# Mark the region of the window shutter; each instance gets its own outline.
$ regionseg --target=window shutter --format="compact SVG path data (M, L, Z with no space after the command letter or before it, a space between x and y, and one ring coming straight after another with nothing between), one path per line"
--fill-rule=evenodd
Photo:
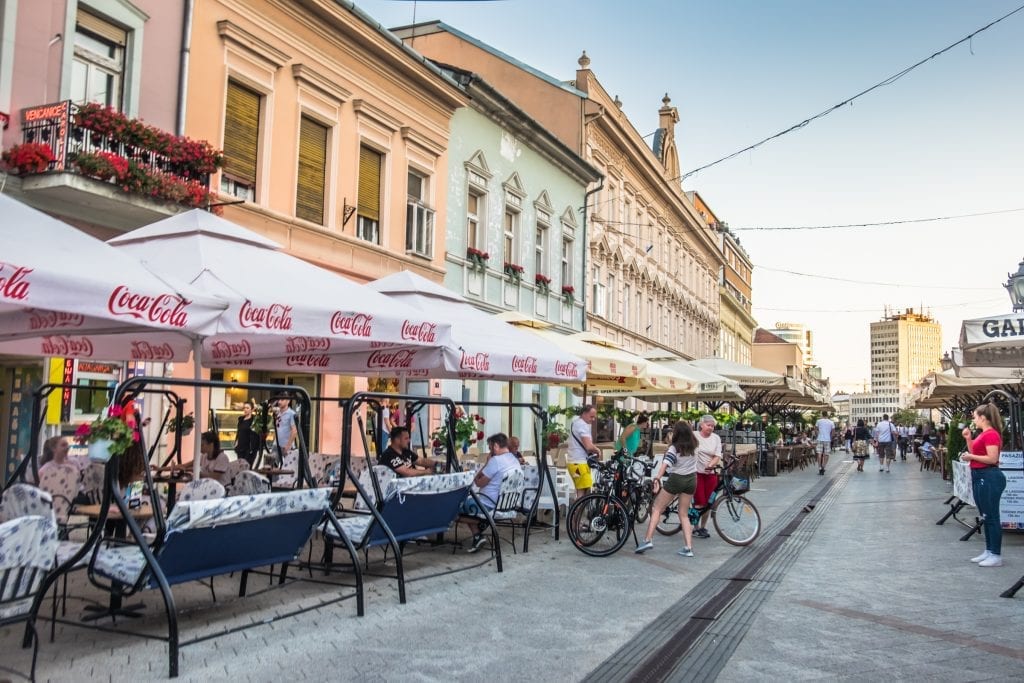
M296 206L296 217L323 225L324 211L325 177L328 129L303 115L300 125Z
M78 9L76 17L77 26L83 30L110 41L121 47L126 46L126 31L94 15L84 11L82 9Z
M235 179L246 184L255 185L257 172L257 159L261 98L259 94L233 82L228 82L224 137L225 172Z
M380 221L380 193L381 155L373 150L366 147L360 147L360 154L358 198L358 215L376 221Z

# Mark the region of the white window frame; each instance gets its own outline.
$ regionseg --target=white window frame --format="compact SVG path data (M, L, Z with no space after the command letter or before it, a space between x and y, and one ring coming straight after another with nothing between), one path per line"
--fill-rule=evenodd
M573 286L574 280L574 250L575 244L573 238L568 236L563 233L562 240L561 266L560 273L562 280L560 284L561 287L569 286Z
M521 200L515 202L510 200L516 199L515 195L506 192L504 208L502 215L502 246L503 268L505 262L521 265L515 260L520 237L520 227L522 215ZM507 221L508 217L512 220Z
M72 90L74 86L74 63L82 64L86 69L83 98L74 102L78 104L93 102L121 111L124 103L124 75L126 64L126 48L94 33L84 32L89 38L109 45L115 53L115 57L109 57L93 51L77 43L78 29L77 23L72 39L75 43L73 48L72 69ZM90 98L91 86L95 77L111 78L111 92L107 92L107 98L104 102ZM116 30L125 30L98 17L96 17Z
M631 328L630 316L632 303L631 301L632 293L632 287L628 284L623 284L622 309L622 315L621 319L623 327L627 329Z
M551 219L550 215L544 212L538 211L535 227L535 240L534 249L535 255L534 264L535 274L542 274L549 277L546 258L550 235L550 229Z
M433 260L434 250L435 212L431 205L430 199L433 187L432 176L410 166L407 172L407 183L412 175L420 180L420 197L407 196L406 225L406 254L411 254ZM410 226L410 219L415 224Z
M592 288L592 313L603 318L607 318L607 297L604 285L602 281L600 266L595 266L593 271Z

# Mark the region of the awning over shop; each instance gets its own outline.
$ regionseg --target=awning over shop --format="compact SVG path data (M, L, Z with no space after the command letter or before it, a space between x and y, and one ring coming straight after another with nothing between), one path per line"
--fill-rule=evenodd
M1024 313L1017 312L990 316L962 321L960 338L961 364L965 366L1007 368L1024 368Z

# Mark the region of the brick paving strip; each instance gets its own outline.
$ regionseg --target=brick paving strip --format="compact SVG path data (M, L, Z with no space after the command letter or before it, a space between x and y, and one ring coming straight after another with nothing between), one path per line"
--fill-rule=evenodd
M809 600L797 600L796 602L807 607L851 618L865 621L920 635L924 635L958 645L972 648L993 654L999 655L1024 661L1024 651L1017 648L1007 647L968 636L943 631L893 617L874 614Z
M696 585L681 599L657 617L634 638L594 669L584 680L596 683L627 680L633 683L646 683L668 680L713 680L734 652L759 608L770 595L809 540L848 480L851 469L836 467L832 476L811 486L809 491L765 529L755 543L740 550L717 570Z

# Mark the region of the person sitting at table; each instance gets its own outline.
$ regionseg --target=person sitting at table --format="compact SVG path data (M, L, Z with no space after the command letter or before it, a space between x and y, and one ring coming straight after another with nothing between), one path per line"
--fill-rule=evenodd
M419 456L409 448L411 438L409 428L402 426L396 426L391 430L389 446L378 457L378 464L390 467L399 477L406 477L425 476L433 474L436 464L434 460Z
M46 440L43 444L43 451L38 463L38 471L41 480L44 471L53 468L67 466L74 467L74 464L67 459L68 456L69 446L67 439L61 436L55 436ZM27 473L31 478L31 470Z
M229 460L227 455L221 449L218 435L212 430L201 433L201 446L200 477L214 479L225 485L230 482L225 481L225 475L228 469ZM164 470L170 469L175 470L191 470L194 461L179 464L173 463L159 469Z
M516 457L521 467L522 466L526 466L527 462L521 452L520 447L520 441L519 437L513 436L508 436L508 449L510 453Z
M473 484L478 490L478 497L483 506L492 511L496 507L503 478L509 470L521 468L519 460L514 453L510 451L510 438L499 431L486 439L489 455L484 467L479 470L474 477ZM486 522L477 522L478 528L467 552L475 552L487 541L485 536ZM462 513L479 517L482 513L473 497L467 497L462 506Z

